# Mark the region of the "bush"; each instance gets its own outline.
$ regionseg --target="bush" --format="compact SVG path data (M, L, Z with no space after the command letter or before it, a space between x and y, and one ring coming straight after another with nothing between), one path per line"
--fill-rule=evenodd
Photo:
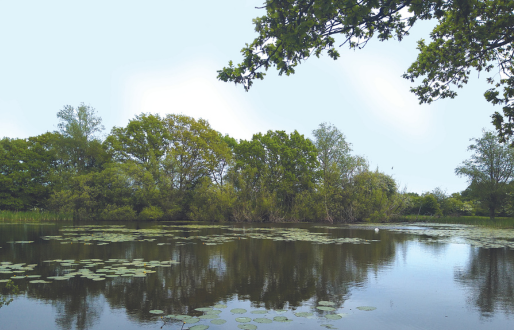
M164 213L160 207L156 206L150 206L143 208L143 209L138 216L139 220L150 221L158 220L162 218L164 215Z
M100 217L103 220L135 220L137 217L135 210L133 210L131 206L125 205L127 206L120 206L108 204L105 209L101 212Z

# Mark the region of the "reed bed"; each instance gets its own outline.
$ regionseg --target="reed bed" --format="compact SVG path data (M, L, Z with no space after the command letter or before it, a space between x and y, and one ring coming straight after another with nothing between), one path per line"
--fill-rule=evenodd
M0 222L20 222L29 221L33 222L44 221L56 221L73 220L73 217L71 213L61 213L45 211L37 211L39 210L31 211L12 211L0 210Z

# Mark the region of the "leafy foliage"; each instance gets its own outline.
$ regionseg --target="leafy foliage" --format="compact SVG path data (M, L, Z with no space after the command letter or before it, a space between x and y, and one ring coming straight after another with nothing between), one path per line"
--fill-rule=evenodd
M256 79L262 80L269 68L276 67L280 75L295 73L296 66L313 55L318 57L325 53L335 60L341 56L336 47L345 45L352 49L361 49L375 36L381 41L392 39L402 40L417 21L435 19L438 23L431 33L429 42L422 39L418 43L419 56L403 76L413 82L421 79L419 85L410 89L418 96L420 103L430 103L440 98L454 98L457 94L455 87L460 88L467 83L472 70L489 74L486 80L494 86L485 92L485 98L493 104L503 105L503 114L494 112L493 121L503 141L514 134L514 77L513 73L514 17L514 2L501 0L482 1L470 0L369 0L363 1L341 0L267 0L262 8L266 14L253 20L257 37L240 51L244 59L237 66L231 60L228 66L218 71L218 79L226 82L230 81L242 85L248 91ZM336 42L336 37L342 38Z
M396 182L381 172L370 172L364 158L351 155L351 148L343 134L330 124L322 124L314 133L314 142L297 132L271 131L255 134L251 140L237 140L213 130L207 121L182 115L169 114L165 116L141 114L130 120L126 127L115 127L103 142L95 135L101 131L101 121L92 108L82 105L78 108L66 107L58 113L60 132L49 133L23 140L4 139L0 141L0 197L0 210L27 210L35 208L73 216L74 220L179 220L242 221L318 221L343 222L373 219L386 222L400 211Z
M455 169L456 175L466 176L470 182L470 189L472 193L482 201L486 203L489 209L489 214L491 219L495 217L495 211L502 203L505 198L507 198L508 186L514 175L514 150L511 148L498 142L493 133L484 131L481 139L471 139L475 142L467 148L474 152L470 159L463 162L463 164Z
M59 152L59 157L63 163L62 169L73 173L76 172L80 173L98 168L106 159L97 134L101 132L105 128L101 124L101 119L96 113L95 109L83 103L76 108L68 105L57 113L59 120L58 129L63 138L57 139Z
M28 139L13 139L5 138L0 141L0 209L9 210L28 210L34 208L42 207L50 195L55 171L57 164L57 156L53 144L56 138L55 134L50 133L46 133L37 137L32 137Z

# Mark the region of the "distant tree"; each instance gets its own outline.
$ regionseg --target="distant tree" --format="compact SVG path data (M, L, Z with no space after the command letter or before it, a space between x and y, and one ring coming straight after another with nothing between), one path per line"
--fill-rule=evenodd
M26 139L13 139L5 138L0 141L0 209L17 210L27 210L33 208L45 208L45 204L54 186L55 173L57 164L57 156L54 146L57 134L51 133L46 133L39 136L33 137Z
M441 216L442 214L441 206L438 200L437 196L432 193L427 193L422 196L421 203L421 214L426 215L437 216Z
M341 209L347 201L341 200L349 197L344 190L348 191L349 186L354 176L359 173L367 169L367 163L364 158L351 155L351 144L347 142L343 133L341 132L332 124L322 123L313 133L315 139L314 143L318 153L320 186L320 192L323 196L323 200L327 221L333 222L334 217L341 219Z
M318 164L316 148L311 141L296 131L289 134L283 131L270 131L265 134L259 133L254 135L250 141L242 140L235 147L235 171L237 175L233 176L234 186L240 190L241 204L248 205L249 215L261 212L256 210L265 210L261 213L268 220L278 220L285 215L289 215L294 206L296 197L301 193L307 191L312 192L314 188L316 171Z
M350 220L360 220L376 222L388 221L392 218L400 214L406 205L407 200L403 195L398 193L397 185L394 179L390 176L377 171L365 171L356 175L353 185L350 197L350 207L349 214Z
M223 183L223 179L226 173L227 166L232 157L232 152L224 137L210 126L209 122L203 119L195 119L190 116L170 114L164 118L165 126L169 134L169 138L165 163L165 168L167 173L171 177L176 188L183 191L192 189L204 177L210 177L212 181L220 187Z
M59 120L58 129L63 138L60 141L61 156L64 160L63 165L67 170L78 172L83 172L96 166L102 161L104 154L99 138L98 134L104 130L104 126L101 124L102 120L97 114L95 109L88 105L82 104L75 108L69 105L67 105L56 114Z
M169 143L170 135L166 127L163 119L158 115L142 113L129 121L127 127L114 127L104 143L107 147L108 151L116 161L121 162L133 161L146 167L151 168L151 162L162 162L166 154Z
M467 177L470 184L469 188L472 194L487 205L491 220L495 217L496 210L501 206L507 196L509 182L512 180L514 173L514 150L507 145L500 143L495 135L491 132L483 131L483 136L479 139L470 139L475 142L469 146L468 150L472 151L473 155L460 166L454 170L457 175Z
M83 103L81 103L77 108L67 105L56 114L60 121L58 125L59 130L63 136L79 140L91 141L98 138L97 134L104 130L104 126L101 125L102 119L96 114L96 110L90 106Z

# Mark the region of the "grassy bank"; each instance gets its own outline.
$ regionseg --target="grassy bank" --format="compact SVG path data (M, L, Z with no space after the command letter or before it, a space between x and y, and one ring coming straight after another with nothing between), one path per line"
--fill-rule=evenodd
M494 228L514 228L514 218L510 217L496 217L493 221L489 217L481 216L461 216L457 217L447 216L443 217L425 216L407 215L409 216L404 216L399 219L400 221L411 222L424 222L428 223L449 224L465 224L472 225L489 227Z
M59 213L44 211L6 211L0 210L0 222L7 222L38 221L51 221L72 220L72 214L63 213Z

